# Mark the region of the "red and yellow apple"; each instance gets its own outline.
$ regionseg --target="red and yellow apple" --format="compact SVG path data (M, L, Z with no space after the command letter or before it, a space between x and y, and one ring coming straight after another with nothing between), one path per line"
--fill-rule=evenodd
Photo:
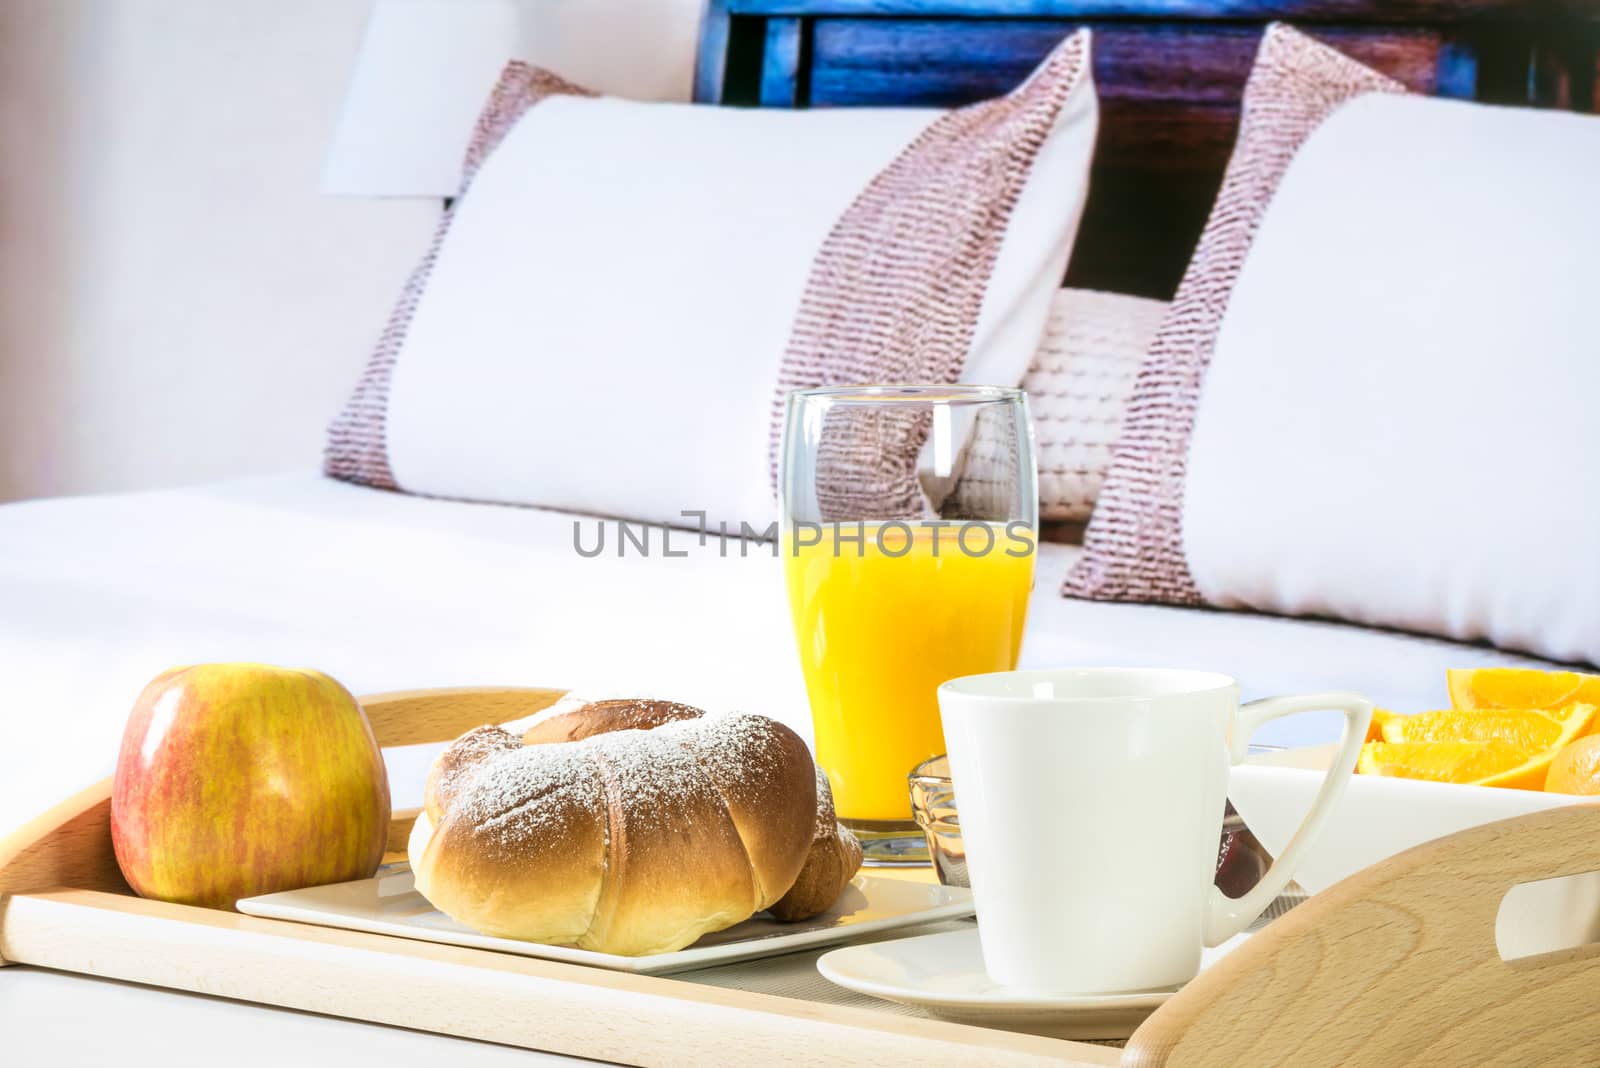
M390 816L390 795L383 759L363 710L345 687L320 672L242 663L177 667L155 678L139 696L125 729L113 782L111 829L115 855L128 884L143 897L210 907L230 907L241 897L372 876L382 858Z

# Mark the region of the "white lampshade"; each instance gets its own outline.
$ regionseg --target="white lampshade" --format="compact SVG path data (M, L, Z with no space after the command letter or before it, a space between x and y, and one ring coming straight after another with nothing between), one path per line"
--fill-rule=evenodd
M518 45L519 28L517 0L375 0L323 174L322 191L334 195L417 197L448 197L457 194L464 154L476 121L500 73Z

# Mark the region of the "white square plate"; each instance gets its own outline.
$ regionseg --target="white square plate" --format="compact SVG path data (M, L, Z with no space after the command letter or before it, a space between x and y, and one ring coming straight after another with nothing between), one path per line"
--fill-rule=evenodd
M1494 821L1562 805L1592 802L1594 798L1516 789L1431 782L1392 777L1353 775L1315 842L1304 855L1292 877L1313 894L1388 857L1438 837ZM1231 769L1228 796L1248 827L1270 854L1280 855L1309 809L1333 754L1331 745L1252 755L1248 763Z
M437 911L416 891L408 864L386 866L373 878L264 895L238 901L238 911L251 915L505 952L642 974L662 974L845 941L858 936L974 915L969 890L865 875L856 875L833 908L810 920L782 924L763 912L736 926L706 936L684 950L638 958L574 948L519 941L480 934Z
M1558 806L1597 803L1600 799L1539 791L1434 782L1358 774L1351 777L1344 794L1294 873L1294 879L1313 894L1389 857L1434 839L1478 826ZM1566 947L1585 945L1596 940L1596 917L1600 915L1600 871L1512 886L1500 904L1495 923L1496 945L1506 960ZM1258 840L1272 855L1280 854L1310 807L1332 756L1332 747L1314 747L1256 757L1232 770L1228 797Z

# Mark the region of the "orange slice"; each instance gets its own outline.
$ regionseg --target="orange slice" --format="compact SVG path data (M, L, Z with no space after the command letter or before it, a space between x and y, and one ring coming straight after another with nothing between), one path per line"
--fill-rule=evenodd
M1363 745L1357 767L1358 773L1453 783L1479 782L1512 771L1527 762L1528 756L1524 751L1502 742L1482 741L1443 741L1439 742L1374 742Z
M1560 750L1551 761L1545 786L1547 792L1587 795L1600 795L1600 736L1592 735L1578 739Z
M1383 733L1384 725L1394 719L1401 718L1399 714L1385 709L1374 707L1366 736L1364 741L1369 742L1384 741Z
M1597 715L1595 705L1575 704L1559 711L1507 710L1474 711L1452 710L1389 719L1382 728L1386 741L1366 743L1357 770L1363 773L1518 789L1544 790L1553 758L1589 727Z
M1564 708L1544 711L1524 709L1495 709L1479 711L1456 709L1388 717L1381 728L1382 740L1387 742L1496 741L1504 742L1531 754L1558 748L1587 731L1596 715L1596 705L1573 704Z
M1451 669L1446 673L1452 706L1458 709L1554 709L1576 702L1600 704L1600 676L1580 674L1568 671L1544 671L1533 669L1493 668L1489 669Z

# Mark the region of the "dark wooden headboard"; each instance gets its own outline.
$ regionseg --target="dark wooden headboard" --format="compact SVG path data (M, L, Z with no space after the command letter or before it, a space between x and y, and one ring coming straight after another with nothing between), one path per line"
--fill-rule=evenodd
M1241 91L1264 25L1285 20L1421 92L1500 103L1595 110L1600 34L1600 0L1014 0L708 0L697 71L696 98L704 102L775 107L874 105L953 106L1002 93L1019 82L1063 35L1084 24L1094 29L1094 73L1101 100L1101 130L1088 206L1066 281L1072 285L1170 297L1193 250L1232 148Z

